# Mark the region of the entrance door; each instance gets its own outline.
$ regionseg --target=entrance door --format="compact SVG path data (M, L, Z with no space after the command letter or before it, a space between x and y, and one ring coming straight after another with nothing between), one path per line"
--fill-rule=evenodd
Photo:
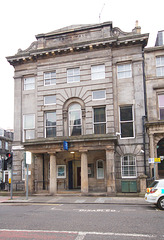
M73 168L72 161L69 161L68 164L68 171L69 185L69 189L73 189Z
M81 167L77 167L77 187L80 188L81 186Z

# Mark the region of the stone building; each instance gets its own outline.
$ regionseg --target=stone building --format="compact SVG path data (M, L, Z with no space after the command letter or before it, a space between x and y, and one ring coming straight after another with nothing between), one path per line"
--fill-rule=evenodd
M14 142L14 181L20 181L24 167L24 151L32 152L32 162L30 166L29 186L30 192L48 190L51 194L55 194L59 191L79 189L83 195L92 192L104 192L110 195L120 192L141 192L140 182L147 168L143 152L144 143L143 138L143 116L145 116L143 55L143 49L147 44L149 34L141 34L141 29L137 24L131 32L124 32L117 27L113 27L112 22L99 23L101 24L83 25L74 25L44 34L36 35L36 41L32 43L28 49L24 50L19 49L16 55L6 58L14 68L15 93Z
M164 178L164 160L163 162L164 154L164 50L163 31L159 31L157 37L155 47L145 48L145 62L146 82L147 104L147 118L146 125L147 131L149 138L149 151L150 149L149 156L151 158L161 158L162 159L161 163L155 163L155 174L154 171L154 164L150 164L150 175L152 176L156 175L156 178Z

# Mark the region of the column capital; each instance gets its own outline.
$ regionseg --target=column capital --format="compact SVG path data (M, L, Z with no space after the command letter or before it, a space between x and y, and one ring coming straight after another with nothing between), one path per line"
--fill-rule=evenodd
M46 152L50 155L52 155L56 156L56 152L52 151L54 152Z
M80 151L79 149L79 153L87 153L89 151L85 149L81 149Z

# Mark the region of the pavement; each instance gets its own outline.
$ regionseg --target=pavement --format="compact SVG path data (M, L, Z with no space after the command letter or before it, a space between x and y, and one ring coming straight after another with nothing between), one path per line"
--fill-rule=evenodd
M15 204L13 203L28 204L77 204L114 204L133 205L145 205L149 204L144 200L144 197L125 197L121 196L117 197L101 196L91 196L71 195L67 195L59 194L54 196L48 195L43 195L39 194L41 195L21 196L12 196L12 200L10 196L0 196L0 204L2 203L11 204L9 203Z

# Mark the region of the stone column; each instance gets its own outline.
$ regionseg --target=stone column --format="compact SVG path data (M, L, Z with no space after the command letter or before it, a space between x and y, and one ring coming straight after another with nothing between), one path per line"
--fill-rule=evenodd
M57 192L57 176L56 161L56 154L54 153L50 153L50 193L51 195L55 195Z
M106 173L107 189L107 194L110 195L115 195L116 191L115 186L115 170L114 155L114 151L112 150L108 150L107 148L106 153Z
M84 193L84 195L88 193L88 166L87 153L87 149L86 151L82 151L81 154L81 191L83 195Z

